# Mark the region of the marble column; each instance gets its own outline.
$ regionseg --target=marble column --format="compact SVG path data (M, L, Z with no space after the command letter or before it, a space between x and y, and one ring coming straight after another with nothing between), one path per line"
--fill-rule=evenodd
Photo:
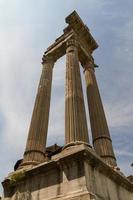
M43 59L42 68L42 72L36 98L33 112L27 142L25 151L24 155L24 159L21 165L36 164L38 164L44 161L45 157L45 153L47 134L49 117L50 101L51 94L52 76L54 61L52 58L48 57L44 57Z
M91 129L92 133L93 143L95 150L104 160L106 163L112 166L116 166L116 159L114 153L111 139L107 123L103 107L99 91L95 75L93 59L91 60L86 62L83 67L84 67L84 72L86 81L87 91L87 95L88 103L90 118Z
M86 117L85 108L83 96L82 86L81 79L79 64L78 51L78 44L76 40L72 39L67 42L66 57L66 81L65 100L65 140L66 146L73 145L74 143L76 144L82 142L87 143L87 145L89 141L88 134L87 122Z

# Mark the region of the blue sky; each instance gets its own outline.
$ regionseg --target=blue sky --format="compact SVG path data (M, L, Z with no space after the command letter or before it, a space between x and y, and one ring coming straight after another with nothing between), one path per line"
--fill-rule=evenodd
M56 38L62 34L62 30L66 26L65 21L65 17L74 10L78 12L85 24L89 27L92 34L100 46L94 53L95 62L100 66L96 71L97 78L104 106L115 151L119 166L126 175L133 173L130 165L133 161L133 83L133 14L132 10L133 6L133 1L129 0L54 0L4 0L0 0L0 97L0 150L1 154L0 159L0 180L2 181L7 174L12 171L15 162L22 157L24 150L26 141L32 112L38 83L41 71L41 60L43 53L49 45L53 43ZM52 94L48 139L48 145L55 143L63 144L64 140L64 94L65 72L65 56L55 64L54 72ZM84 76L83 78L83 87L85 92ZM87 105L86 104L87 119L88 115ZM88 121L89 134L91 133ZM0 191L2 192L2 186Z

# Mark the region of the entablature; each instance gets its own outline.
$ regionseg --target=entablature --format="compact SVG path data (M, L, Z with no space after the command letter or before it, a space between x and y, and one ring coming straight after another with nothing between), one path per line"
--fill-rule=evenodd
M67 41L74 38L75 39L76 39L79 45L78 48L79 56L79 60L81 63L82 65L86 60L87 59L92 59L92 55L91 55L93 52L98 46L96 42L90 33L88 27L83 23L81 19L75 11L73 13L69 15L66 19L66 21L69 25L64 29L64 34L57 38L53 44L49 46L44 54L42 60L42 64L44 60L44 57L49 56L51 56L56 60L65 55L66 53L66 45Z

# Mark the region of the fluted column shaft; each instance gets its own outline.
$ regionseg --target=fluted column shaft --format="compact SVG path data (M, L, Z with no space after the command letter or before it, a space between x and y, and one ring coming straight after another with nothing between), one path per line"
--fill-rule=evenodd
M44 156L46 145L47 134L48 126L49 114L50 104L51 90L52 80L52 76L54 61L51 59L47 57L43 62L43 65L42 72L36 98L33 112L30 126L29 133L27 141L26 148L24 155L24 159L22 165L29 164L37 164L44 161Z
M89 61L84 65L85 71L84 71L86 82L87 90L88 108L89 106L90 121L92 134L93 142L94 147L97 153L98 154L103 158L105 162L109 164L109 165L116 166L116 161L114 153L111 139L107 123L103 107L99 91L96 79L94 70L94 66L93 61Z
M78 48L76 40L72 39L74 40L70 40L67 42L66 57L66 82L65 101L65 141L66 145L72 143L79 141L82 142L88 143L89 141L88 137L88 133L86 117L84 102L83 95L81 79L79 64L78 53Z

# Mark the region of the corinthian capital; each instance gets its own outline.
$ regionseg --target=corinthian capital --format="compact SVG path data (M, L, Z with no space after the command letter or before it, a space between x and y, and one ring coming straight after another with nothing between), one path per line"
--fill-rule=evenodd
M77 40L75 39L77 38L72 38L68 40L67 39L66 46L67 47L71 46L78 47L78 45L79 45Z
M84 71L89 70L94 70L95 66L93 57L92 59L89 59L83 62L85 63L83 65Z
M42 64L49 63L53 64L52 63L54 64L56 60L54 56L52 55L46 55L44 54L42 58Z

